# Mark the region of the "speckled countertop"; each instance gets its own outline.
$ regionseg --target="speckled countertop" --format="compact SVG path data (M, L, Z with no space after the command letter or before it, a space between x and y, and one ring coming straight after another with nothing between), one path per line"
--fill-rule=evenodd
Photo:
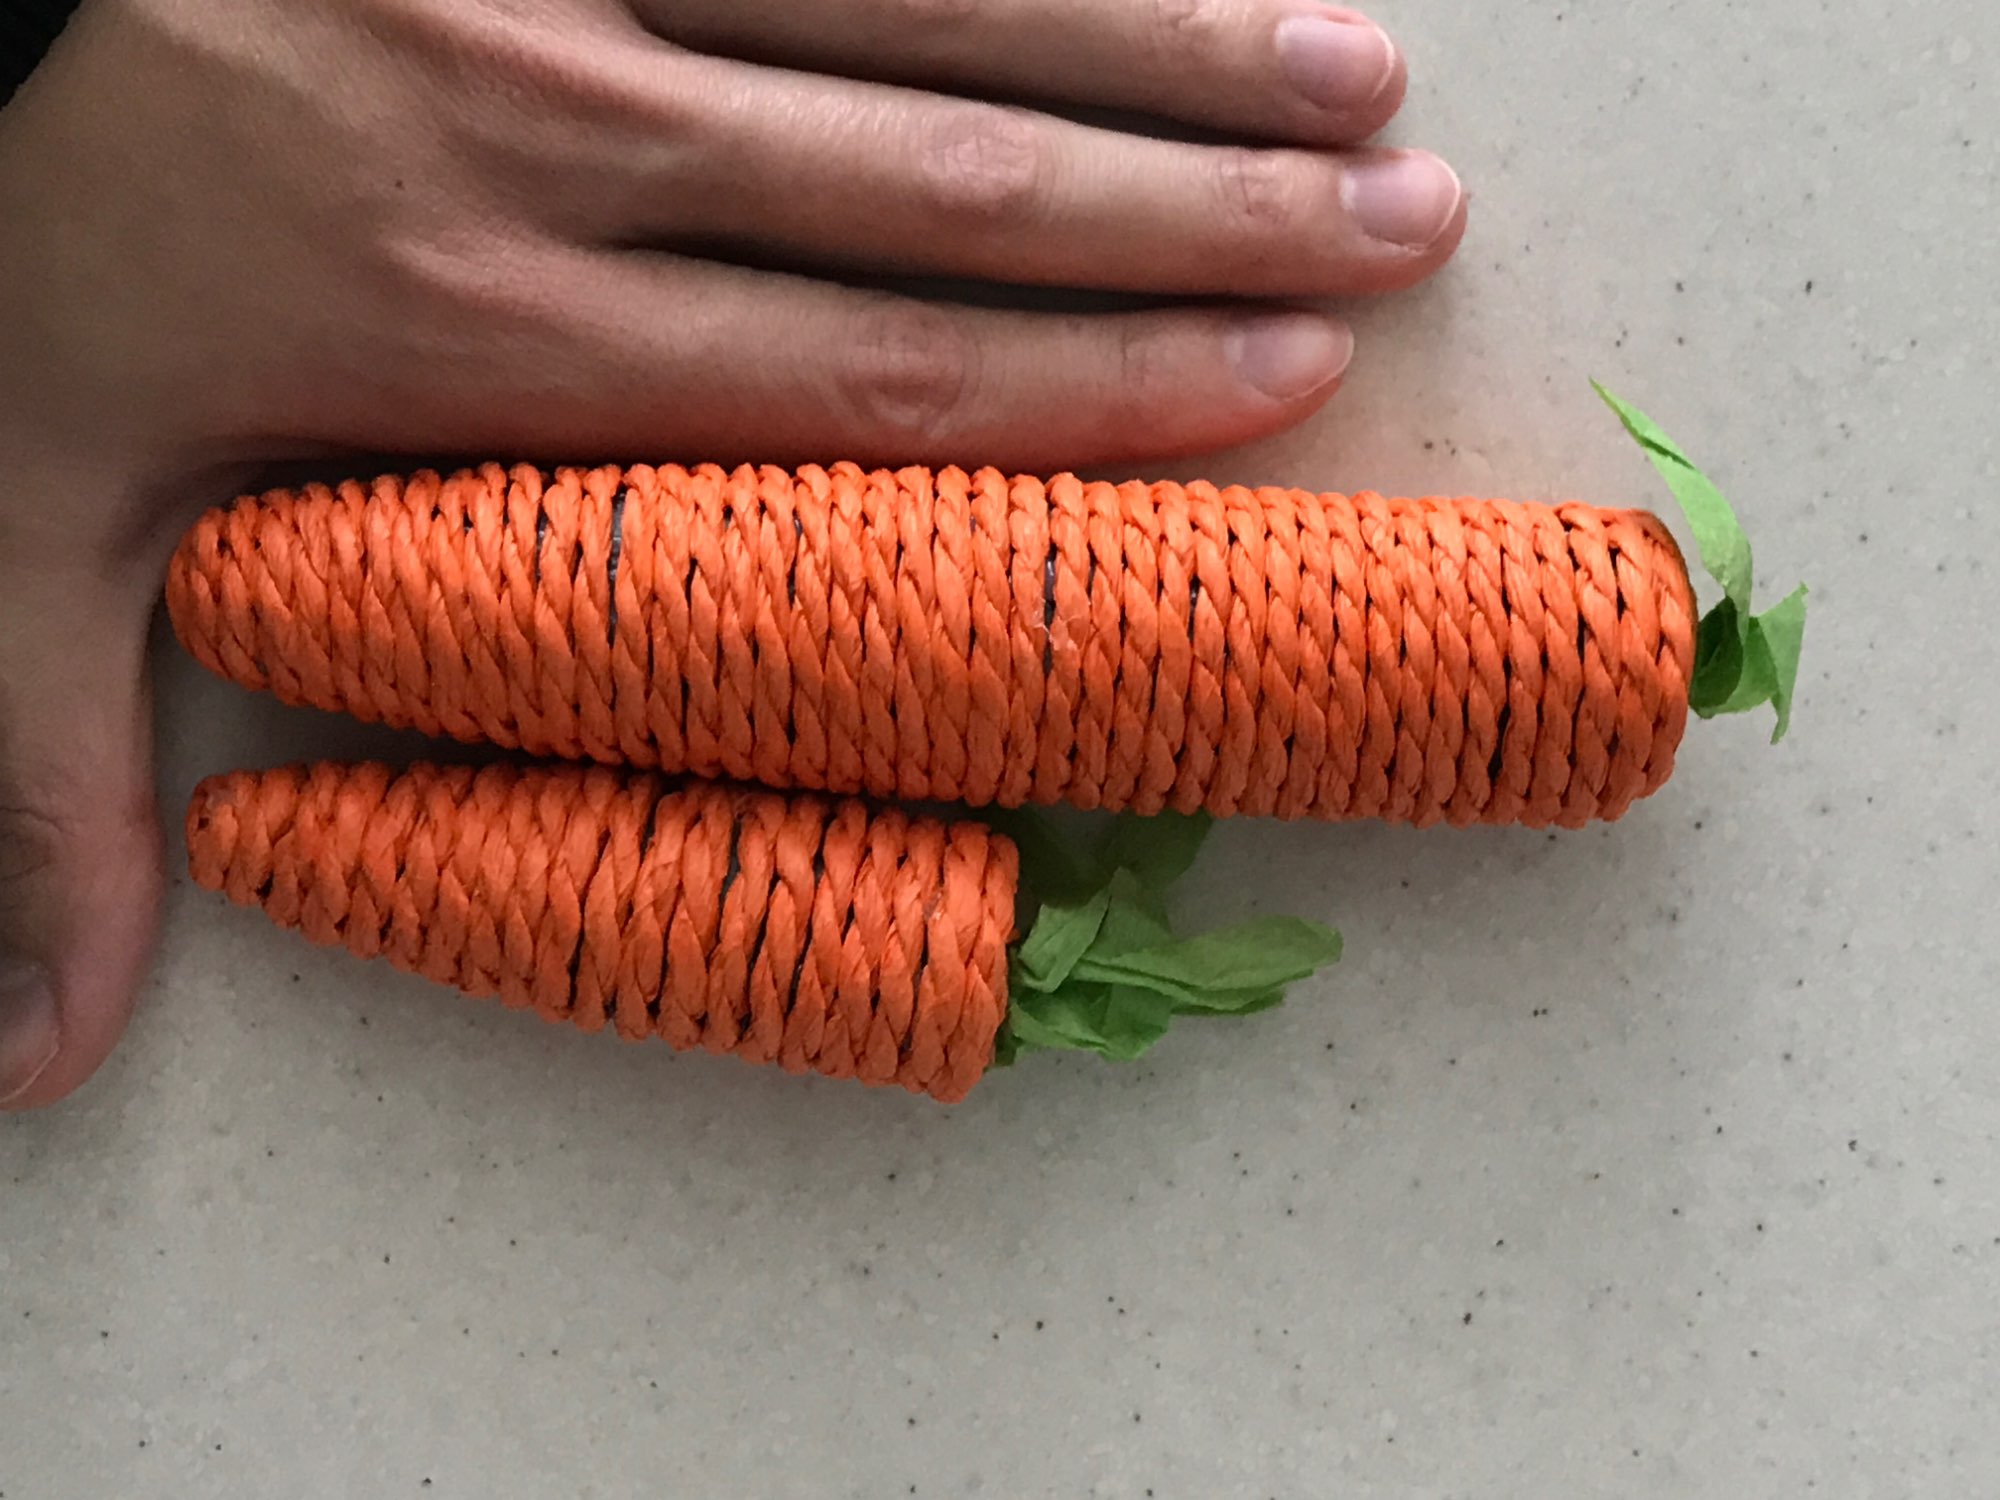
M1422 296L1360 312L1364 351L1339 408L1307 432L1199 467L1230 479L1652 501L1650 475L1589 396L1589 374L1631 394L1706 458L1751 520L1773 586L1810 579L1816 611L1795 737L1773 752L1749 721L1696 727L1672 785L1613 830L1570 836L1228 826L1188 894L1216 916L1289 908L1338 922L1350 957L1283 1010L1233 1029L1193 1026L1134 1069L1037 1059L955 1109L576 1037L309 949L180 884L155 985L126 1047L71 1108L0 1122L0 1491L10 1500L159 1495L994 1497L1982 1496L2000 1493L2000 948L1986 918L1999 865L1994 525L2000 9L1960 0L1860 12L1823 3L1512 6L1394 3L1419 78L1405 132L1452 155L1476 193L1473 235L1455 272ZM162 680L168 806L207 770L376 744L366 733L244 699L169 656Z

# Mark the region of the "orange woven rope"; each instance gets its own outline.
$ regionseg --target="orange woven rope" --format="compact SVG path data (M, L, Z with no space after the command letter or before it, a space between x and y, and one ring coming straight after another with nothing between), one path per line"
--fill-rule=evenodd
M1683 560L1662 523L1642 512L1517 503L1009 478L995 472L647 468L541 471L493 467L270 495L208 517L185 540L171 575L169 601L180 638L212 670L290 701L530 752L840 792L1011 805L1066 801L1085 808L1566 826L1615 817L1666 780L1687 719L1695 608Z
M194 794L186 825L193 878L315 940L584 1028L734 1054L749 1060L960 1099L988 1068L1002 1017L1018 870L1014 846L974 821L948 825L844 802L701 785L673 789L660 778L584 768L323 766L211 777Z

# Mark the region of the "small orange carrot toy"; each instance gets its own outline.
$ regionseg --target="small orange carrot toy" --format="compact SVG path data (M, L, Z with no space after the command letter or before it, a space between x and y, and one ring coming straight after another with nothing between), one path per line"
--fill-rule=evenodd
M1241 1014L1276 1003L1284 987L1338 955L1332 934L1284 919L1176 943L1157 912L1156 891L1192 858L1202 825L1172 821L1121 853L1099 891L1071 904L1052 899L1015 960L1016 1002L1009 1007L1009 967L1019 869L1015 843L975 821L948 823L811 796L740 790L585 767L327 766L211 777L195 792L185 827L193 878L315 940L578 1026L876 1084L894 1084L947 1102L960 1100L988 1068L1025 1047L1072 1048L1132 1057L1156 1040L1176 1013Z

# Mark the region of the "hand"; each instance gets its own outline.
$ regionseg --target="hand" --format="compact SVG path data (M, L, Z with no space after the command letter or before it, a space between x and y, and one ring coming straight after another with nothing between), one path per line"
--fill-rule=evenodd
M1219 448L1296 423L1332 392L1351 350L1342 327L1287 300L1410 287L1448 259L1464 228L1458 180L1426 154L1356 149L1401 103L1404 66L1383 33L1354 13L1303 0L406 0L88 0L51 58L0 117L0 1103L44 1105L78 1087L113 1047L144 974L161 882L143 647L166 553L198 507L233 493L274 460L404 452L564 458L953 461L1060 467ZM1091 314L944 306L854 286L886 275L1142 293L1152 310ZM1151 116L1238 144L1195 144L1128 134L973 96Z

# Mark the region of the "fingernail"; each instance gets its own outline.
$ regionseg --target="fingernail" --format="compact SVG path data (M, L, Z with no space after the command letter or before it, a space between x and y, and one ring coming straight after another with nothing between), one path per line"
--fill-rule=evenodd
M1375 239L1418 250L1432 245L1445 231L1456 216L1464 192L1458 177L1445 162L1425 152L1409 151L1357 160L1347 167L1342 186L1344 201L1360 228Z
M0 1107L7 1106L33 1086L54 1060L61 1044L56 996L45 973L38 967L0 958Z
M1354 345L1352 332L1342 324L1307 313L1260 314L1241 320L1228 336L1229 355L1241 379L1274 400L1290 402L1309 395L1336 381L1351 361Z
M1388 34L1371 22L1347 12L1328 15L1298 15L1281 22L1276 33L1280 64L1288 80L1312 103L1326 109L1353 111L1369 104L1389 85L1395 69L1396 53Z

